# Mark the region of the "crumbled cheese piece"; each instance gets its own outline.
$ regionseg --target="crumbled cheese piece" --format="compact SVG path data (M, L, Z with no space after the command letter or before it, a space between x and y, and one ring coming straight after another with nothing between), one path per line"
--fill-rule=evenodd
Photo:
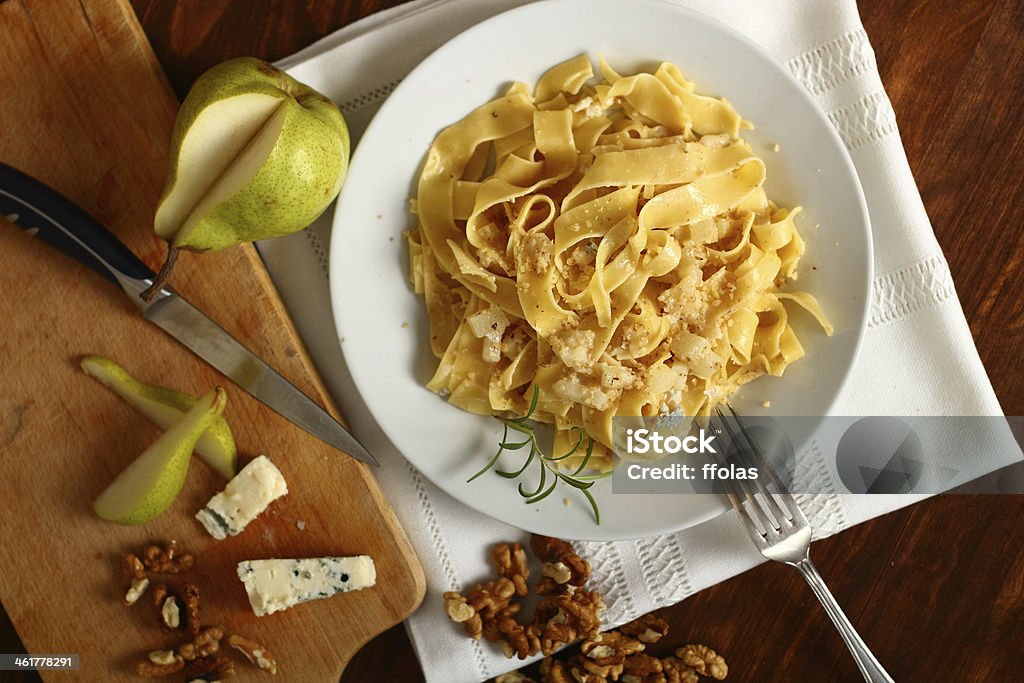
M563 329L547 338L552 349L567 367L578 371L588 369L591 364L590 355L596 342L596 333L591 330L583 330Z
M601 387L619 390L623 390L632 387L636 381L636 376L630 369L617 362L606 362L598 364L601 374Z
M701 137L699 141L701 145L711 148L719 148L727 146L731 143L731 139L729 135L725 134L718 134L714 135L705 135Z
M507 316L499 307L491 306L472 315L467 319L470 330L476 337L485 340L482 354L484 362L497 363L501 356L501 339L510 322Z
M589 386L581 384L578 377L574 375L568 378L563 378L557 381L553 388L556 395L561 398L586 405L597 410L606 410L610 404L610 396L598 387Z
M503 337L501 344L501 351L502 355L511 360L518 356L519 354L530 340L528 333L520 326L515 326L508 334Z
M589 96L582 98L571 106L571 110L574 112L577 112L585 110L593 103L593 98Z
M552 263L553 257L553 242L545 235L538 232L532 232L525 237L522 243L521 252L518 261L535 274L540 275L545 274Z
M287 494L287 484L280 471L265 455L261 455L248 464L228 483L223 491L215 495L207 504L205 508L197 513L196 517L213 537L219 540L238 534L276 499Z

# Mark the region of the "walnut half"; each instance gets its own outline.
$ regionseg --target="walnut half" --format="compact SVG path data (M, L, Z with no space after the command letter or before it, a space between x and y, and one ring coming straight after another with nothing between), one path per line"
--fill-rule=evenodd
M146 569L154 573L175 574L190 570L194 565L195 558L192 554L180 551L176 541L172 540L162 547L155 545L150 545L144 550L143 559Z
M625 658L623 669L620 679L623 683L667 683L663 672L663 665L660 660L644 653L636 653Z
M195 584L187 583L181 589L180 595L185 611L185 625L194 637L199 635L201 626L200 599L199 589Z
M728 668L724 659L712 649L705 645L693 644L688 644L676 650L675 654L683 663L692 668L698 673L719 680L725 679L728 673Z
M651 644L655 643L668 632L668 623L664 620L650 614L646 614L618 628L618 630L625 634L633 637L646 644Z
M137 675L149 678L155 678L169 676L182 670L185 666L185 662L183 658L170 651L154 651L149 654L146 659L137 663L135 670Z
M456 623L462 623L467 635L477 640L481 638L483 630L482 619L475 609L468 604L466 597L456 592L445 592L444 597L444 606L447 616Z
M535 683L534 680L517 671L507 673L496 676L494 683Z
M563 540L545 536L532 534L530 544L534 552L543 563L542 575L558 586L570 585L576 587L584 586L590 575L590 564L578 555L570 543ZM542 594L555 592L549 582L544 584Z
M166 627L170 629L178 629L182 626L181 611L177 598L172 595L166 597L160 607L160 613L161 623Z
M512 544L499 544L492 552L492 560L499 575L512 581L515 588L516 595L523 597L528 594L527 580L529 575L526 553L519 543Z
M136 603L146 591L150 584L150 580L147 578L143 564L135 554L128 554L124 560L124 574L129 583L129 586L124 596L123 601L126 606L130 606Z
M182 671L185 680L220 681L235 676L235 665L231 660L221 657L208 656L191 661Z
M224 634L221 628L214 626L203 629L196 637L193 641L179 646L178 652L186 661L191 661L207 657L219 651L220 647L220 642Z
M236 634L233 634L228 637L227 642L229 646L239 651L251 662L263 670L273 674L277 674L277 664L274 658L262 645Z

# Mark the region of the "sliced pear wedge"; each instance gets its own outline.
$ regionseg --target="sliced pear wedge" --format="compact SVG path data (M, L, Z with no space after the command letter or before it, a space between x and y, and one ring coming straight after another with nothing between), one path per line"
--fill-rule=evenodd
M227 91L211 93L210 98L223 95L225 99L214 101L196 115L187 135L182 136L177 156L178 163L171 166L167 189L158 207L154 221L156 235L170 240L194 211L200 200L217 181L263 127L281 103L281 97L271 93L252 93Z
M218 387L203 397L186 413L122 472L115 479L93 502L94 511L103 519L123 525L138 525L151 520L166 510L176 498L182 488L196 441L222 413L228 399L224 388Z
M198 399L185 393L167 388L153 386L142 383L113 361L99 356L87 356L81 362L81 369L118 395L160 427L166 430L181 419L184 414L195 405ZM228 423L223 417L218 417L197 440L194 450L204 462L226 479L231 480L237 472L238 459L236 445Z

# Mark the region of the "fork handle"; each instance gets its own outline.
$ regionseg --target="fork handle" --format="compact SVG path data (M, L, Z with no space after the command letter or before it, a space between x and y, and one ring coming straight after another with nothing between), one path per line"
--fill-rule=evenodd
M808 557L794 564L805 579L834 623L847 646L865 680L871 683L894 683L892 678L872 654L844 613Z

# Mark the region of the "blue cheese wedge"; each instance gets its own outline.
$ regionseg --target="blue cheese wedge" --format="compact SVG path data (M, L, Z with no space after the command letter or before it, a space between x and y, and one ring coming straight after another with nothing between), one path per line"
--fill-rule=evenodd
M373 560L367 556L297 559L273 559L244 561L238 564L237 573L245 587L254 613L259 617L283 610L300 603L332 596L341 593L371 587L376 583L376 572Z
M219 540L242 533L245 527L267 508L270 503L288 492L286 481L276 466L264 455L260 455L243 468L226 486L224 490L214 496L196 517L213 537Z

